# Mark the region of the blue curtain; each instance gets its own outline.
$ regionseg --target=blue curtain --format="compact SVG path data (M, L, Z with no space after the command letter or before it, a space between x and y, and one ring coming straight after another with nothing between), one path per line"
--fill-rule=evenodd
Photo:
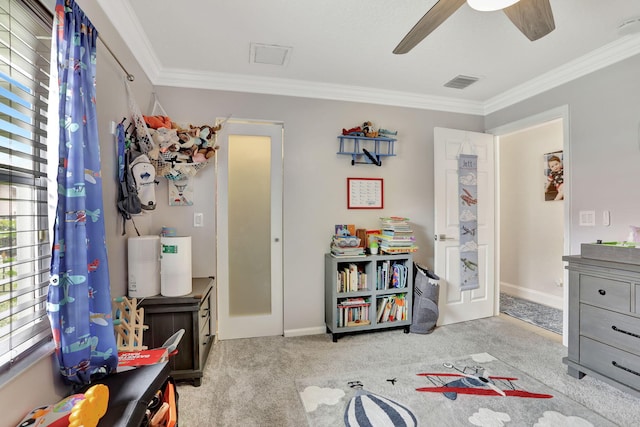
M94 379L113 372L117 366L117 351L111 315L112 311L102 201L102 181L96 111L95 84L97 30L73 0L57 0L54 29L59 95L59 135L57 183L58 199L53 234L53 250L47 309L53 332L61 373L68 382L80 385L88 384Z

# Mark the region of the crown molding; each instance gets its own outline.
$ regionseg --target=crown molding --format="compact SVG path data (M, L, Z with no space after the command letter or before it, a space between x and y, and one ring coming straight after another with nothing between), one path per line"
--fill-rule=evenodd
M617 40L539 76L523 84L506 91L499 95L488 100L484 104L484 116L566 83L636 55L640 53L640 35L624 36Z
M98 5L104 12L129 49L133 54L136 60L152 84L157 79L161 69L161 64L155 53L152 45L145 33L141 29L142 27L133 10L126 0L97 0Z
M207 72L196 72L189 70L174 69L161 71L159 76L153 83L159 86L166 86L231 91L332 100L366 103L453 112L476 115L483 115L483 103L453 98L421 95L405 92L384 90L375 88L333 84L287 79L273 78L257 76Z
M366 103L469 114L485 116L558 86L640 53L640 34L628 35L555 69L541 75L485 101L472 101L449 97L441 97L367 87L332 84L307 81L211 72L196 72L192 70L162 68L153 48L133 10L126 0L96 0L129 48L153 85L241 92L300 97Z

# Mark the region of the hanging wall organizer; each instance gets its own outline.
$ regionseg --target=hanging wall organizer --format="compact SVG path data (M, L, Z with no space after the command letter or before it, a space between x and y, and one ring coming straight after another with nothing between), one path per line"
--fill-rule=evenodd
M339 150L336 154L346 155L350 155L352 158L351 164L374 164L378 166L382 166L382 157L395 156L394 145L396 139L385 137L369 137L353 135L338 135L339 145Z

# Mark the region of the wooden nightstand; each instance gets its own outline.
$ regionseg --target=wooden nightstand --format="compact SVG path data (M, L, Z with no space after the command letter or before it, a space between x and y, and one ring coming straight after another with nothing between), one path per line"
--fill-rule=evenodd
M200 386L206 360L215 337L215 284L213 276L208 278L193 278L192 293L187 295L175 297L157 296L142 298L138 305L144 308L144 322L149 328L144 334L143 344L151 348L160 347L172 334L180 329L184 328L185 332L178 347L178 353L170 358L171 375L176 381L191 380L195 386Z

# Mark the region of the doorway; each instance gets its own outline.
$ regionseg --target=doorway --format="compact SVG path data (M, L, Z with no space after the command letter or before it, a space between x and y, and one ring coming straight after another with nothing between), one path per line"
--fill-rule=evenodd
M567 328L567 274L560 256L570 252L569 219L571 198L569 118L567 105L487 131L497 136L498 168L497 219L500 226L497 230L497 265L496 270L500 289L511 295L563 309L563 340L566 346ZM545 154L561 149L564 169L564 201L545 201L544 191L545 179ZM556 143L549 143L548 138L556 138ZM496 302L496 316L499 309Z
M242 120L229 120L223 126L218 137L219 147L216 157L217 187L217 242L218 340L279 335L283 335L283 280L282 215L283 183L283 123Z

